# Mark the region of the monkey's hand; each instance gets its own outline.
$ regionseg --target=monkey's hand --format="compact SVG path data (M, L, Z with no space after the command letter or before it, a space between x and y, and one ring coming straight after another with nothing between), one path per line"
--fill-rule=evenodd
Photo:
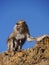
M45 34L45 35L37 37L36 40L37 41L39 41L43 39L44 37L49 36L49 35Z

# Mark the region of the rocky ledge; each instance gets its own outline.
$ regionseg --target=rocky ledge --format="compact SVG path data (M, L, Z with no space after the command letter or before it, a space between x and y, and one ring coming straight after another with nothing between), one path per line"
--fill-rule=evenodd
M1 53L0 54L0 65L49 65L49 36L44 37L42 40L41 40L37 42L36 43L34 47L35 48L26 49L28 50L23 50L20 52L16 51L15 55L11 56L11 55L8 51Z

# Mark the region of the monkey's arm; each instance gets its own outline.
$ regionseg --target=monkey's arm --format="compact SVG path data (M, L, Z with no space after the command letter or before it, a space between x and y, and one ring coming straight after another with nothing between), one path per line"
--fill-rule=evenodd
M34 38L28 35L27 38L28 41L39 41L43 39L44 37L48 36L46 33L45 35L37 37L38 38Z
M35 41L36 39L37 38L29 37L28 36L27 41Z
M36 39L37 38L31 37L28 33L27 36L27 41L35 41Z

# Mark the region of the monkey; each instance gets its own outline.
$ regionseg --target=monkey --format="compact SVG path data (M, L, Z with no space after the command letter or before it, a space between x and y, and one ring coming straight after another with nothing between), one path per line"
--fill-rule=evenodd
M13 31L10 35L7 40L8 47L8 51L10 51L13 55L15 51L19 51L23 48L22 47L26 40L29 41L34 41L36 39L32 37L31 37L28 26L26 22L27 21L21 20L19 20L15 25Z

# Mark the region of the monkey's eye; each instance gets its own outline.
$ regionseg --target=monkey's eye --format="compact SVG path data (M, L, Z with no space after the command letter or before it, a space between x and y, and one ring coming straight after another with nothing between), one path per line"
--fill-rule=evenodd
M18 23L15 24L20 25Z

